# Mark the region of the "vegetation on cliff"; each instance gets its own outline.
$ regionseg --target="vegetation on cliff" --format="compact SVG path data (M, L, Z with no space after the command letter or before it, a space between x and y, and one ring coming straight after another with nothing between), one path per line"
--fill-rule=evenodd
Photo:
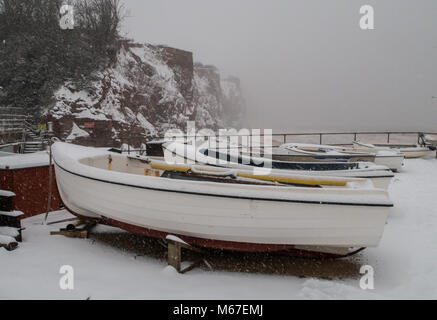
M8 108L20 113L33 115L35 120L53 120L55 134L62 139L69 137L76 127L89 132L83 144L98 145L110 145L127 141L132 144L139 144L147 138L159 136L169 129L176 128L185 129L187 121L195 119L197 126L215 129L230 126L239 126L244 106L238 79L221 79L219 71L211 65L193 64L193 53L181 49L138 43L122 38L119 33L124 12L118 0L31 0L0 0L0 108L4 111ZM63 28L62 20L66 17L63 9L67 2L73 9L73 24L71 28Z
M122 9L118 0L76 0L70 2L74 9L74 25L72 29L64 29L60 27L61 7L65 2L61 0L0 0L0 106L18 108L23 112L39 116L45 106L49 104L55 90L64 83L68 81L74 82L78 87L86 87L93 77L94 72L105 68L115 61L117 52L116 47L116 42L119 37L119 29L122 18Z

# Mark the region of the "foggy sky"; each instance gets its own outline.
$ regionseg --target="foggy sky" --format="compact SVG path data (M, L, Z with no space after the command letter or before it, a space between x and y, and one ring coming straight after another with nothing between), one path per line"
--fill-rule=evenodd
M291 131L352 130L410 130L437 131L437 97L437 67L437 0L387 0L381 1L355 0L125 0L125 5L129 15L124 22L124 33L137 41L158 44L164 44L194 52L195 61L216 65L223 75L233 74L241 79L248 106L246 126L254 128L268 128ZM375 8L375 30L362 31L359 27L359 8L367 3Z

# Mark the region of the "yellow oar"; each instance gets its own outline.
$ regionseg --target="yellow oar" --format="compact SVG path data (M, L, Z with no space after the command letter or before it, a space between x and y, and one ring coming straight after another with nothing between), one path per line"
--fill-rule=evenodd
M334 186L345 186L348 181L346 180L342 180L340 181L327 178L328 179L295 178L291 178L282 176L268 175L258 175L241 172L240 173L237 168L236 172L236 176L243 178L247 178L259 180L290 184L319 186L317 185ZM169 165L161 163L157 163L152 161L151 168L159 170L175 171L182 172L189 172L192 167L185 165ZM225 170L220 168L214 169L196 168L197 171L202 171L206 174L209 172L218 172Z

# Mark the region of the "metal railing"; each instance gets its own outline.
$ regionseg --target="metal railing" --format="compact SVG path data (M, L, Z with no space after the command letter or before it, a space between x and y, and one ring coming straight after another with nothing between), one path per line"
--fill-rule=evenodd
M373 132L367 131L356 132L320 132L298 133L273 133L272 138L273 146L278 146L283 143L292 142L301 143L324 144L343 146L352 145L353 141L359 141L369 143L382 143L405 144L415 144L424 145L423 135L437 135L437 133L432 132L400 131L392 131L388 132L378 131ZM144 146L138 147L138 145L155 140L163 140L165 137L146 138L142 136L122 136L117 144L112 144L112 147L117 148L125 146L122 152L131 153L143 153L145 150ZM182 135L173 138L183 139L185 141L191 138L200 138L207 139L213 137L219 137L219 135L200 135L192 136ZM263 147L264 135L260 134L260 138L261 150ZM226 135L229 137L248 137L248 135ZM88 142L92 144L92 139Z
M359 141L373 143L388 143L423 144L422 137L425 135L437 135L437 132L400 131L355 131L350 132L303 132L295 133L291 132L279 133L272 133L273 144L276 145L289 142L297 142L319 144L342 145L350 145L354 141ZM36 129L29 121L27 116L23 116L18 120L19 125L10 125L18 118L3 118L0 114L0 134L5 133L11 132L15 129L19 133L25 130L35 131ZM151 137L126 135L120 137L117 143L114 142L104 145L107 146L120 147L123 143L132 146L154 140L161 140L165 137ZM217 133L215 136L201 135L196 135L197 138L220 137ZM228 135L228 137L248 137L247 133L246 135ZM194 136L181 135L180 138L188 139ZM260 140L262 144L264 136L261 131ZM93 141L91 138L88 142L89 145L93 145ZM96 146L101 146L99 142L96 141Z
M283 143L290 141L289 137L310 136L317 137L317 142L320 144L339 144L337 145L347 144L363 139L367 140L369 139L376 140L373 142L381 142L390 143L394 141L398 142L400 140L407 140L421 144L421 136L428 134L437 134L435 133L413 132L392 131L388 132L370 132L366 131L364 132L333 132L311 133L289 133L273 134L273 137L281 137ZM349 141L344 143L337 143L337 141L331 142L325 138L329 138L329 137L333 140L332 138L347 137ZM409 135L410 139L407 139Z
M352 144L353 141L365 140L369 142L382 143L413 143L422 144L422 137L425 135L437 135L437 132L397 131L377 131L373 132L367 131L359 131L355 132L317 132L295 133L275 133L271 134L273 142L281 143L294 142L300 142L335 145L343 145ZM195 137L200 138L219 137L219 135L199 135L193 136L183 135L177 138L187 139ZM236 134L231 134L226 137L249 137L249 135L244 134L240 135ZM261 142L265 136L262 133L260 136ZM128 137L126 140L135 139L132 137ZM165 139L161 137L156 140Z

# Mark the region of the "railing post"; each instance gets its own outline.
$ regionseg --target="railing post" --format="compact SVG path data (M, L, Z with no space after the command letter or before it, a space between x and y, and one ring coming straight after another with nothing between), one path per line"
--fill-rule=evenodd
M388 132L387 135L387 142L389 145L390 141L390 132Z
M22 137L22 142L23 142L20 146L20 153L23 154L24 154L24 150L26 141L26 130L27 129L23 128Z
M318 144L322 145L323 144L322 141L322 135L324 134L320 133L320 141L319 139L320 143Z

